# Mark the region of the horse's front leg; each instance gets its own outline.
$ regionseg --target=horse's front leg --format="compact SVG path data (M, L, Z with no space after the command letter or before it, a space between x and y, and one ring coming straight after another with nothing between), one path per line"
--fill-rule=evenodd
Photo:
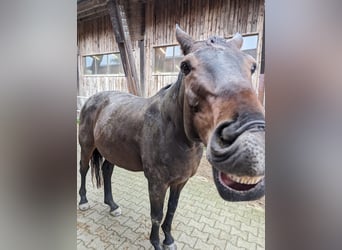
M164 221L162 225L162 228L165 235L165 239L163 242L164 249L172 250L177 249L173 238L171 234L171 227L173 218L177 207L180 194L181 191L186 183L186 182L180 184L171 186L170 189L170 194L168 202L168 207L166 216Z
M150 241L153 246L155 250L161 250L159 235L159 230L160 226L163 216L163 208L165 196L167 188L166 184L162 183L160 183L160 180L152 180L148 179L149 193L150 202L151 214L151 219L152 225L150 237Z

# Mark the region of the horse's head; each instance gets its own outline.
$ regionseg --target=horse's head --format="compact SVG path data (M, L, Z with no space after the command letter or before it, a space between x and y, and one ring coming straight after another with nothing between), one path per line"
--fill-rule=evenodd
M185 56L181 63L182 81L184 88L184 121L185 131L188 137L193 140L199 140L204 143L207 149L207 158L213 167L213 176L218 191L223 199L233 201L238 201L258 199L264 195L264 189L265 159L264 155L265 147L265 121L263 107L259 102L251 83L251 77L256 67L256 61L250 56L240 51L243 41L242 36L238 34L228 41L218 37L211 37L206 41L195 41L177 26L176 36Z

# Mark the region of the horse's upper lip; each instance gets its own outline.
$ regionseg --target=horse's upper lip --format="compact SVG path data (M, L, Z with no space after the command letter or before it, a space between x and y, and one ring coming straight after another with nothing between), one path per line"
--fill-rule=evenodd
M235 153L238 148L236 148L232 147L237 138L242 134L248 131L249 132L264 132L265 130L265 121L263 120L254 120L245 123L236 130L236 138L227 145L223 146L216 142L215 138L211 141L213 142L210 148L210 150L211 158L216 162L224 161L225 160ZM220 126L224 126L222 123ZM219 135L215 135L213 136L217 136Z
M237 134L241 134L246 131L254 132L259 131L264 131L265 129L265 121L263 120L253 120L245 123L238 128L236 132Z

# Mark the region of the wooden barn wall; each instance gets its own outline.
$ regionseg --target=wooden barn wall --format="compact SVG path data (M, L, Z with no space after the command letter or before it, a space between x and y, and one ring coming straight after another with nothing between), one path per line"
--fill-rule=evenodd
M128 92L126 81L126 77L122 76L117 76L111 75L107 76L95 75L83 75L83 67L81 62L81 58L86 55L102 54L107 53L119 52L119 49L115 39L113 30L109 15L106 15L98 18L81 22L78 22L77 38L79 54L79 83L78 96L90 96L98 92L105 90L118 90ZM139 51L137 42L133 42L133 53L138 70L139 68Z
M175 36L175 24L177 23L196 40L203 40L212 35L218 35L227 38L238 32L243 35L252 34L258 34L259 38L258 49L258 56L257 61L261 62L261 54L260 56L264 13L264 0L223 0L168 0L164 1L147 1L146 12L145 49L146 53L145 74L146 84L145 91L148 96L153 95L160 88L176 80L178 76L174 74L164 75L159 75L153 74L153 68L154 46L177 44ZM258 81L259 69L253 78L253 86L257 91L258 87Z
M259 37L257 61L260 65L261 59L261 50L263 30L264 14L264 0L168 0L163 1L151 0L146 1L145 12L145 38L144 42L145 74L145 95L150 96L156 93L159 89L168 84L174 82L177 78L177 74L153 74L154 46L173 45L177 44L175 36L175 24L177 23L196 40L202 40L207 38L212 35L219 35L227 38L238 32L244 35L253 34L257 34ZM126 79L124 76L84 76L82 73L81 56L103 53L119 52L113 31L109 16L107 15L91 20L78 22L78 34L77 32L79 55L79 91L78 95L85 96L89 96L97 92L104 90L119 90L127 92ZM140 55L137 41L132 41L133 49L137 70L139 71L140 67ZM253 77L253 86L258 93L258 87L260 67L258 67L256 72Z

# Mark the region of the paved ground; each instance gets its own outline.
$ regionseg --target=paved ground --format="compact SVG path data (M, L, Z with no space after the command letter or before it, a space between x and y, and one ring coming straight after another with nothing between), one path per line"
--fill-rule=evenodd
M178 249L226 249L230 250L239 249L265 249L265 216L264 209L259 206L244 202L240 203L232 203L223 201L219 196L213 183L201 176L194 176L183 189L174 219L172 232L176 242ZM122 215L118 217L113 217L108 213L109 207L103 203L103 189L97 189L92 185L89 172L87 182L88 199L91 207L86 211L77 210L77 249L152 249L149 240L150 225L151 227L147 187L147 182L143 174L131 172L115 167L112 182L114 200L121 206ZM160 229L160 236L162 241L164 237ZM78 176L77 188L79 188L80 180Z

